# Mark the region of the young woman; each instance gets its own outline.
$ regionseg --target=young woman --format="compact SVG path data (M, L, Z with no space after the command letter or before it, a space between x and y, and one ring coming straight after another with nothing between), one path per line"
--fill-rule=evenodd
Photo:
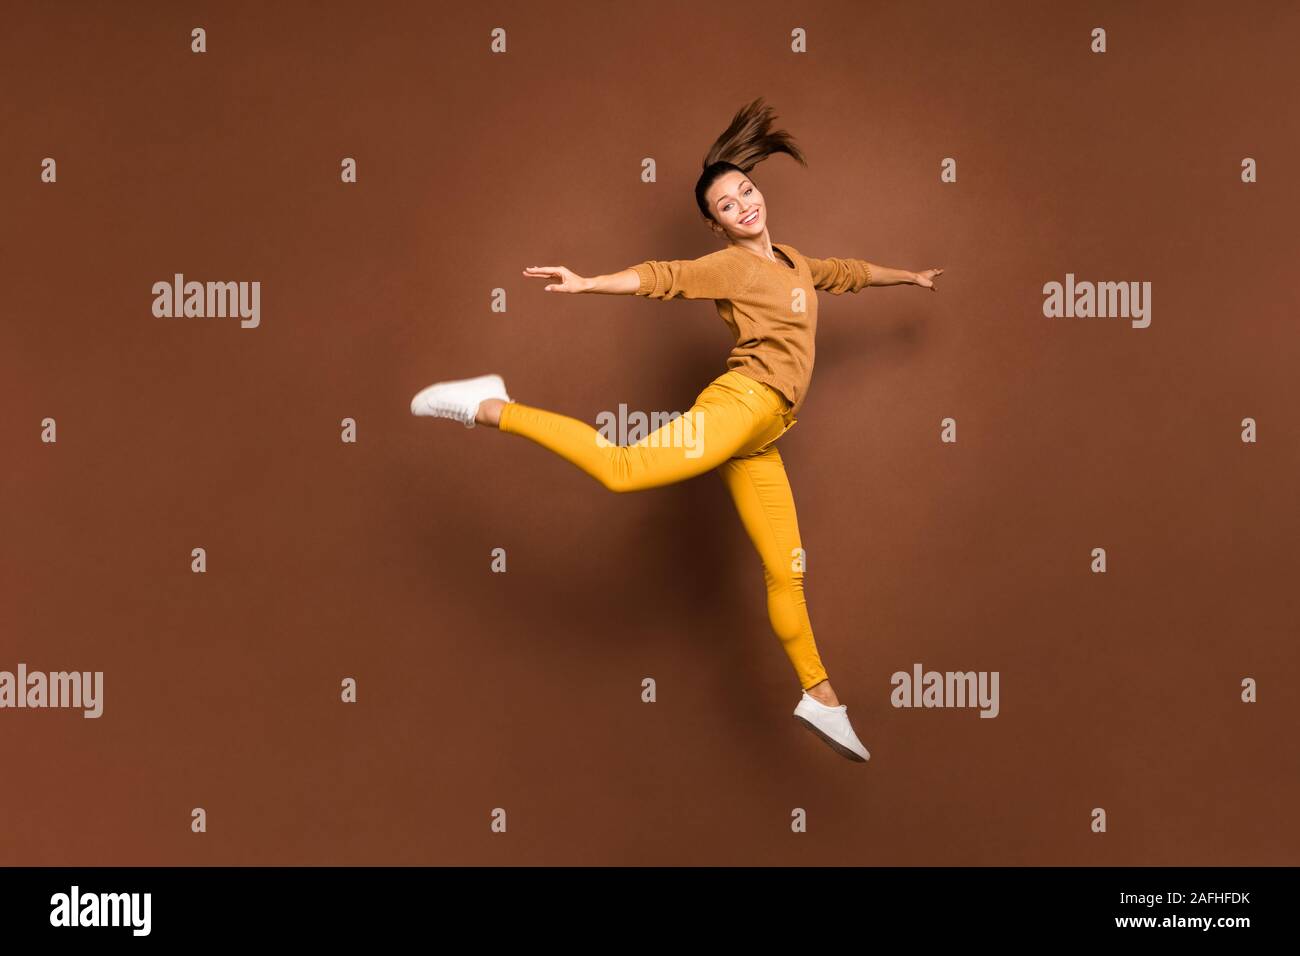
M728 245L697 260L649 260L615 274L585 278L562 266L528 266L524 276L550 279L546 292L632 294L658 299L711 299L736 338L725 372L701 391L691 409L630 446L613 445L585 422L511 400L499 374L437 383L419 392L411 402L412 413L489 426L525 437L570 461L612 491L623 492L662 486L716 470L725 483L764 566L770 622L793 666L803 692L793 714L844 757L864 762L869 757L832 688L815 643L803 592L804 560L793 497L776 441L797 422L813 370L818 290L839 294L873 286L912 284L933 290L940 268L914 273L855 259L805 257L793 246L770 242L765 199L748 175L756 164L778 151L808 165L788 132L770 129L774 114L759 98L739 111L706 155L695 192L698 207L710 229Z

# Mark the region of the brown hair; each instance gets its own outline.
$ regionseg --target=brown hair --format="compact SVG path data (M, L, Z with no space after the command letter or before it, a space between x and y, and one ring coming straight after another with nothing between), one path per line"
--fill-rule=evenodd
M749 173L758 163L777 152L784 152L805 166L807 162L792 136L786 130L772 130L771 125L776 116L771 107L759 97L739 110L727 128L716 140L704 156L703 169L695 188L697 204L706 221L716 222L705 198L706 192L719 177L730 171Z

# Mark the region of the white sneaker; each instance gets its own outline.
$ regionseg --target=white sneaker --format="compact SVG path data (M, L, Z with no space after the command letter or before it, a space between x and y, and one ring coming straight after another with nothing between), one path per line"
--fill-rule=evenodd
M461 422L468 427L474 427L476 415L481 402L487 399L499 399L507 402L511 401L506 391L502 378L494 373L473 378L436 383L424 389L415 395L411 403L411 414L453 419Z
M830 707L818 701L805 691L793 714L841 755L853 760L864 762L870 758L869 753L857 737L847 717L847 706L842 704L836 707Z

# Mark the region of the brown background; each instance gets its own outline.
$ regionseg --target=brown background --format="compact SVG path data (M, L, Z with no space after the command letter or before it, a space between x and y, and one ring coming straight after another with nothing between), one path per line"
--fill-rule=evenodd
M69 711L0 711L0 862L23 864L1296 864L1297 476L1300 466L1296 258L1296 5L1002 3L497 4L471 10L426 4L164 4L7 6L3 34L3 547L0 669L105 671L105 715L96 722ZM779 156L757 168L774 238L811 254L946 271L938 295L903 286L822 299L818 370L799 425L782 440L809 559L809 606L824 659L873 760L864 766L840 759L791 718L799 687L766 618L761 567L717 478L631 495L615 495L524 440L410 416L409 397L431 381L501 371L514 397L591 421L604 408L681 409L722 369L730 340L711 303L548 295L521 268L559 262L587 275L716 250L690 195L703 153L740 105L761 94L808 153L809 170ZM919 661L928 669L1001 671L1001 715L891 708L889 676ZM194 280L262 281L262 323L153 317L151 285L177 271ZM1078 279L1152 282L1153 325L1042 316L1043 283ZM339 703L343 676L359 679L359 703ZM1259 680L1259 704L1238 701L1243 676ZM359 184L339 183L342 157L358 159ZM508 29L508 54L487 52L494 26ZM1093 26L1109 30L1109 53L1088 51ZM1108 549L1109 573L1089 573L1092 548ZM789 832L791 808L809 811L808 834ZM639 702L642 677L657 678L659 703ZM1259 161L1259 184L1239 182L1244 156ZM939 443L943 417L958 419L958 444ZM793 27L808 30L809 53L788 52ZM938 181L943 157L958 159L958 184ZM359 421L359 444L338 441L345 416ZM492 807L508 810L509 833L489 832ZM190 53L192 27L207 28L209 53ZM1259 421L1259 444L1239 441L1244 416ZM1108 810L1109 833L1090 833L1092 807ZM44 416L58 420L58 444L38 441ZM208 549L208 574L188 570L194 546ZM509 312L489 312L490 289L507 289ZM58 184L38 181L45 156L58 159ZM489 572L494 547L508 549L508 574ZM638 181L644 156L658 160L658 183ZM195 806L208 810L209 833L189 832Z

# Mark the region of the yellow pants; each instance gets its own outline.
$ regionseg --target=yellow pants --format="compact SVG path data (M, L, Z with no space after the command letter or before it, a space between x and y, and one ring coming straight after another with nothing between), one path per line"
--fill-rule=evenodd
M635 491L676 483L716 469L728 487L746 531L761 557L765 576L770 620L805 690L828 678L814 641L803 589L804 561L793 498L783 462L773 443L796 423L789 401L779 392L734 370L720 376L701 392L689 412L655 430L633 445L610 444L600 432L580 420L515 402L507 403L501 411L499 430L520 435L560 455L615 492Z

